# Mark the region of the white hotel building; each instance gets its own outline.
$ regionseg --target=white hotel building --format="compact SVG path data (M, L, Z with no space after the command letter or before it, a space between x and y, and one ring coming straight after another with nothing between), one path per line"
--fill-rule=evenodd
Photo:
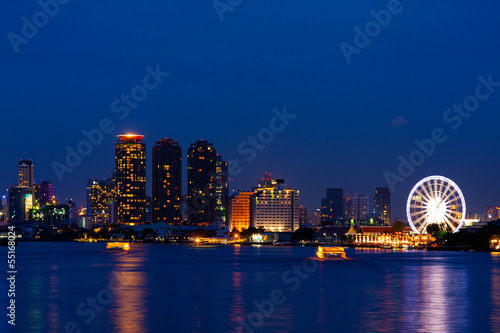
M251 199L251 217L252 225L256 228L264 227L267 231L275 232L294 231L299 228L299 191L289 188L285 185L283 180L273 180L271 185L255 189L255 193Z

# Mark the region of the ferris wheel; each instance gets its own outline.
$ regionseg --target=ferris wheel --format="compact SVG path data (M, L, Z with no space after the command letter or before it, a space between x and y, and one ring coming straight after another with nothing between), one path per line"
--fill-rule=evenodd
M466 213L466 205L464 197L459 187L450 179L440 176L433 176L423 179L417 183L410 193L407 203L407 217L410 225L414 232L425 235L427 226L434 223L439 224L444 224L444 228L450 228L452 232L456 232L461 228L464 222Z

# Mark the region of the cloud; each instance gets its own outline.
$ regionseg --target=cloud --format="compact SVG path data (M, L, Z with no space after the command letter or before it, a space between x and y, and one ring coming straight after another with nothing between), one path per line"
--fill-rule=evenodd
M409 123L408 119L405 119L407 118L400 116L396 116L392 121L389 126L392 127L398 127Z

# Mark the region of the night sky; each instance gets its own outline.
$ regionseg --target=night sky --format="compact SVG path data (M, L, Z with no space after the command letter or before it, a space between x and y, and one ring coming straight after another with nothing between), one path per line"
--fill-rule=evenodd
M354 45L355 27L362 29L374 19L370 12L386 9L391 1L275 0L245 0L219 16L211 0L155 1L150 2L77 0L61 5L57 14L31 38L13 48L8 33L22 35L23 16L33 23L33 15L41 10L36 1L3 1L0 26L3 36L0 45L1 68L2 148L0 152L0 188L17 182L16 174L18 159L33 159L36 182L48 181L50 170L58 199L73 198L79 207L85 205L85 189L87 178L109 177L114 168L114 145L118 134L133 132L145 135L148 158L148 195L151 191L151 149L155 141L168 136L182 144L185 167L187 147L198 138L211 141L224 159L238 161L242 169L231 184L231 189L249 190L266 171L301 191L301 202L311 211L319 207L326 187L344 187L346 193L372 195L376 187L387 186L385 171L397 173L400 155L407 159L417 147L413 141L430 138L434 129L441 128L447 137L403 183L397 183L393 195L393 217L405 218L404 211L407 197L414 184L426 176L437 174L451 178L461 187L469 207L482 211L484 205L500 205L499 150L500 88L481 101L478 109L460 124L443 120L446 110L474 94L481 76L500 82L500 2L492 0L402 1L390 21L347 61L339 45L344 42ZM107 117L114 127L81 163L59 181L52 163L65 163L67 146L75 149L84 136L81 131L94 129ZM297 116L249 162L249 154L238 153L239 145L270 125L274 108L281 110ZM122 112L113 112L112 103L143 83L148 67L157 69L170 74L125 116Z

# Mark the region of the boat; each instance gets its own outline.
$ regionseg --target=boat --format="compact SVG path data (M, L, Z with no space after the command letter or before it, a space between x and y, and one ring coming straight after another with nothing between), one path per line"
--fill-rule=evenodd
M380 247L383 249L393 249L393 246L389 244L384 244Z
M107 248L109 250L121 250L119 249L126 251L130 250L130 243L126 242L111 242L107 243Z
M319 246L316 254L318 258L323 259L327 258L336 259L346 259L345 248L341 247L327 247Z

